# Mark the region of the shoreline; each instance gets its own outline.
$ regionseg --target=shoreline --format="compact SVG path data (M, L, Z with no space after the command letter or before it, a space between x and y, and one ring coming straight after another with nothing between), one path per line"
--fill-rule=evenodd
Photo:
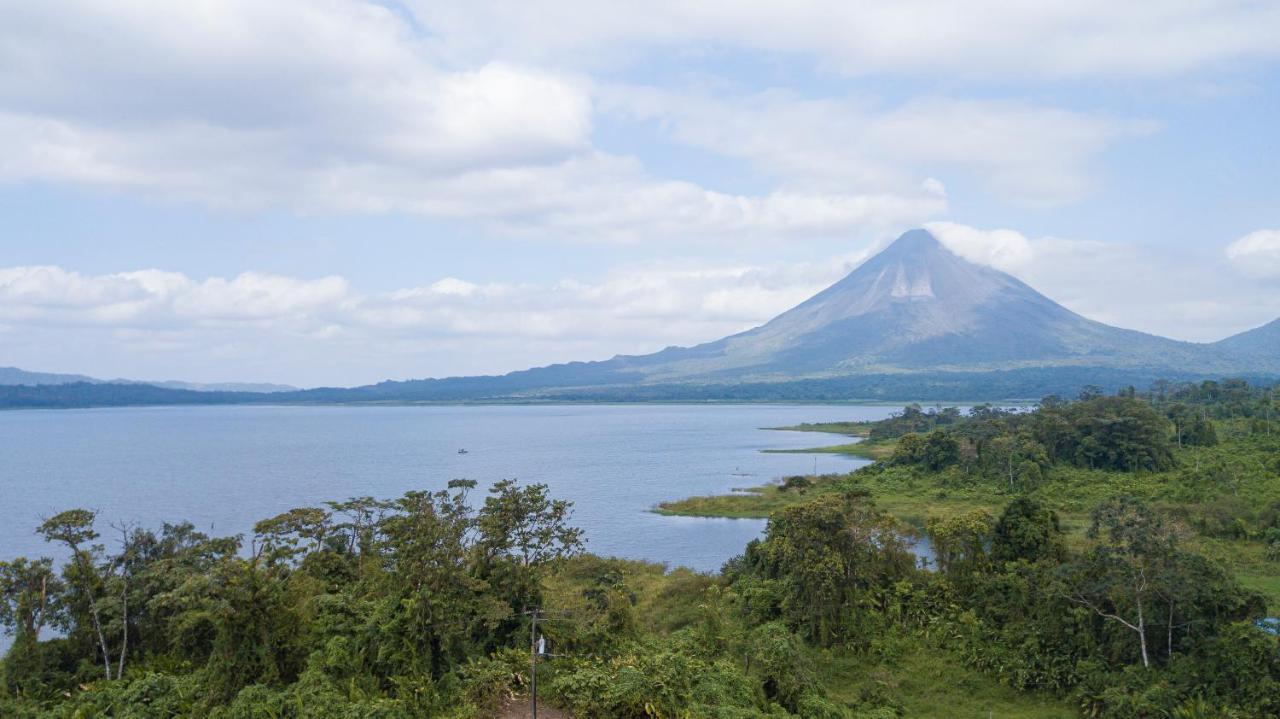
M0 405L0 411L158 408L215 407L406 407L429 406L461 407L472 406L635 406L642 405L665 406L840 406L899 407L912 404L926 404L930 406L961 407L996 402L1005 405L1035 404L1032 400L975 400L939 402L923 402L915 400L861 399L832 400L779 399L773 400L612 400L606 401L535 399L495 399L491 400L377 400L344 402L314 401L177 402L66 405L68 406L36 406ZM761 427L768 430L809 431L821 432L826 430L802 429L794 427Z

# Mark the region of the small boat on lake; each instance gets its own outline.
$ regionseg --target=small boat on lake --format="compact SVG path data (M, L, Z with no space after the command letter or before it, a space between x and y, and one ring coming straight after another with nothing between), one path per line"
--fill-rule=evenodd
M458 449L457 454L461 454L460 455L469 453L468 450L464 449L465 448L462 448Z

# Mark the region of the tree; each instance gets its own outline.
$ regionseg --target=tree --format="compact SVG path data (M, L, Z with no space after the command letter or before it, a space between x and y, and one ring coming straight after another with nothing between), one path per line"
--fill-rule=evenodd
M190 601L202 607L208 595L200 593L196 588L209 588L223 563L237 555L241 544L238 537L212 538L196 530L190 522L175 524L164 523L158 532L140 528L135 529L129 534L120 573L128 577L128 616L132 645L140 656L182 649L182 654L203 660L208 656L210 635L198 632L188 635L188 631L203 623L183 621L195 618Z
M327 506L343 519L333 526L333 530L345 537L346 551L351 554L357 554L361 559L374 552L379 522L393 506L390 502L367 496L348 499L343 502L328 502Z
M1089 608L1101 617L1119 624L1133 632L1138 642L1143 667L1150 666L1148 635L1152 598L1171 577L1167 569L1176 548L1176 536L1159 516L1137 499L1120 498L1106 502L1094 510L1088 536L1097 543L1075 568L1072 587L1066 598Z
M930 517L926 524L939 570L949 574L965 574L985 569L989 558L993 517L984 509L976 509L968 512L943 518Z
M922 464L934 472L957 463L960 456L958 441L944 430L932 430L925 438L921 459Z
M1152 382L1150 390L1152 397L1154 403L1159 404L1165 402L1173 390L1173 383L1165 379L1158 379Z
M1212 421L1208 419L1203 408L1199 409L1180 403L1176 403L1168 408L1166 414L1173 426L1175 439L1178 447L1186 445L1199 446L1212 446L1217 444L1218 440L1215 428Z
M936 471L957 463L960 458L960 447L958 441L945 430L935 429L926 435L914 434L906 434L899 439L894 452L893 461L904 464L919 464L932 471Z
M1078 439L1075 429L1066 414L1065 403L1060 401L1049 403L1045 399L1039 410L1031 415L1029 430L1034 438L1044 449L1050 464L1063 460L1070 460Z
M525 568L540 566L579 552L583 547L582 530L568 525L571 503L563 500L550 500L547 485L537 484L521 487L511 480L502 480L494 485L478 514L476 524L480 534L478 546L485 561L491 562L500 557L512 558Z
M902 436L895 446L892 461L898 464L916 464L920 462L923 454L924 441L921 435L912 433Z
M516 613L542 604L541 585L546 568L581 551L583 547L582 531L569 525L572 505L567 501L551 499L546 484L522 486L511 480L503 480L494 485L476 515L475 528L478 533L473 549L476 576L491 584L496 596ZM495 640L519 630L522 620L514 615L495 631Z
M1009 489L1013 490L1020 479L1024 489L1032 489L1042 477L1042 466L1048 465L1049 461L1044 447L1025 431L996 437L987 444L984 452L1006 480Z
M51 558L43 558L33 561L22 557L9 562L0 561L0 626L13 633L16 641L38 641L41 629L56 618L62 584L54 572Z
M992 543L992 557L999 562L1018 561L1037 562L1043 560L1061 560L1066 553L1058 515L1037 501L1026 497L1020 497L1007 505L995 526Z
M1074 461L1078 464L1094 468L1135 472L1139 470L1158 471L1172 467L1174 462L1166 420L1147 403L1137 399L1121 397L1099 397L1071 405L1066 414L1077 438Z
M69 583L77 587L83 601L87 604L97 645L104 665L106 679L112 679L111 655L105 633L101 607L100 593L116 566L114 561L107 564L106 569L97 566L96 558L104 552L102 546L89 544L101 536L93 528L96 518L95 512L82 509L73 509L58 514L44 521L36 531L48 542L60 542L70 549L73 561L67 569Z
M850 636L853 620L874 595L875 589L887 587L907 575L914 566L914 559L899 534L895 521L875 508L865 492L856 491L840 495L828 495L780 510L770 518L764 539L749 543L744 563L762 577L781 584L781 612L785 620L811 640L825 644Z
M291 561L308 549L317 550L322 547L325 539L333 530L330 514L322 509L311 507L293 509L269 519L257 522L253 528L259 544L259 550L270 561Z
M442 675L455 659L465 654L473 629L483 627L490 630L517 612L491 595L489 584L471 570L469 542L473 538L474 514L466 500L474 482L451 482L449 491L412 491L397 499L379 525L380 545L377 551L389 559L388 571L378 576L378 605L390 626L376 651L385 656L397 673L434 679Z

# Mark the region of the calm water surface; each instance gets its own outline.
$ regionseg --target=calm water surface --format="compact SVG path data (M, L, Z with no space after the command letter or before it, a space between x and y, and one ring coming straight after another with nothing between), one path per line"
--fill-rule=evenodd
M453 478L472 478L484 485L506 478L550 484L553 495L575 503L574 522L585 530L589 551L714 571L762 532L764 521L665 517L649 512L658 502L764 483L776 477L814 471L849 471L867 462L843 455L761 454L764 448L800 448L844 441L825 434L767 431L760 428L803 422L883 418L897 408L884 406L778 405L561 405L545 406L315 407L194 407L0 412L0 558L55 553L32 531L41 518L74 506L97 509L103 522L127 520L154 527L165 521L191 520L200 529L222 535L249 533L254 522L291 508L357 496L395 497L410 489L441 489Z

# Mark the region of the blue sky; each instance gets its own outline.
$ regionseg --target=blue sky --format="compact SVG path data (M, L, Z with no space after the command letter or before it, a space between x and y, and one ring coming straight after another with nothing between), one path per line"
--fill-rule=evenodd
M194 3L80 1L0 5L0 366L141 378L334 384L499 371L704 341L760 323L831 282L904 229L926 224L958 253L1015 274L1076 311L1099 320L1188 340L1211 341L1280 315L1280 5L1254 2L1061 3L803 2L370 2L347 0Z

